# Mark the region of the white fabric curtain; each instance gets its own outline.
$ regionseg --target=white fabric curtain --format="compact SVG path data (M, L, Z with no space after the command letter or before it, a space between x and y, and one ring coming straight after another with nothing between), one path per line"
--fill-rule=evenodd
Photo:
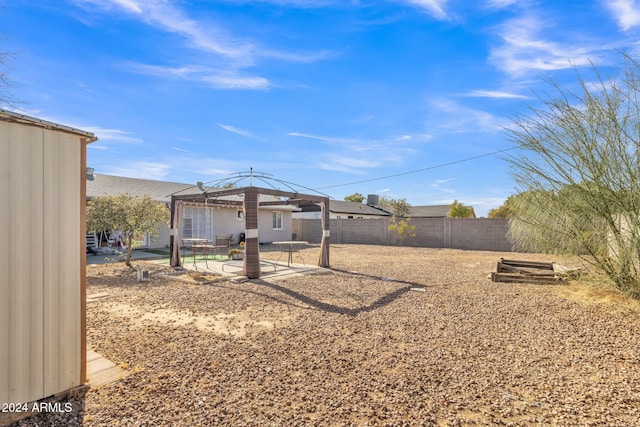
M188 237L195 238L203 238L213 240L213 214L210 207L205 207L185 206L184 208L182 226L182 232L181 237L184 238ZM191 223L191 236L184 235L184 219L189 219Z

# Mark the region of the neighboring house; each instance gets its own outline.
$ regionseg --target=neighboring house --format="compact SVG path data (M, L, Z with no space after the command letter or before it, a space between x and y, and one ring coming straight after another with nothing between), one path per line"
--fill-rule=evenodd
M431 206L412 206L411 210L411 218L446 218L448 212L450 208L450 205L433 205ZM469 218L475 218L476 216L473 207L467 206L470 210L471 216L470 214Z
M178 238L205 238L213 241L217 235L233 235L232 243L238 244L245 231L245 224L242 206L207 206L191 204L186 204L184 209ZM99 174L87 174L87 200L102 195L113 195L125 193L139 197L148 195L158 202L167 204L168 208L171 201L171 195L184 195L201 193L197 185ZM292 231L292 212L298 208L294 206L270 206L260 208L259 215L259 239L260 243L291 239ZM152 248L168 247L170 240L170 232L168 224L159 227L159 236L152 240L147 236L141 236L142 246ZM219 200L242 201L242 197L236 196L219 197ZM277 200L274 196L260 195L260 201Z
M388 217L391 215L381 208L361 203L345 201L331 200L329 203L330 219L345 218L381 218ZM310 203L311 204L300 205L301 212L293 212L293 218L300 219L319 219L321 214L321 209L318 204Z
M380 206L355 202L332 200L330 202L330 219L345 218L359 218L363 219L374 218L382 218L391 217L391 213ZM450 205L433 205L431 206L411 206L410 218L446 218ZM293 218L300 219L316 219L320 218L320 206L315 204L300 205L301 211L293 213ZM475 218L475 214L471 206L472 217Z

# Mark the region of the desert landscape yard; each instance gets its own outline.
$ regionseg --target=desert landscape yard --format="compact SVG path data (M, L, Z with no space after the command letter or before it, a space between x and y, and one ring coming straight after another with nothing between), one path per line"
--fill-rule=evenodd
M165 264L137 261L151 271L151 282L137 282L135 273L122 263L88 267L88 294L105 293L109 295L88 305L88 346L123 367L127 376L116 382L91 389L85 397L84 424L90 426L172 425L261 426L355 425L640 425L640 311L637 304L611 292L578 282L560 285L493 283L487 277L500 257L555 262L575 268L580 262L548 255L352 245L331 245L331 270L317 274L270 281L268 274L257 280L238 283L227 280L193 283L176 282L157 276L170 268ZM301 251L306 264L317 261L318 246ZM274 260L278 253L265 251L261 257Z

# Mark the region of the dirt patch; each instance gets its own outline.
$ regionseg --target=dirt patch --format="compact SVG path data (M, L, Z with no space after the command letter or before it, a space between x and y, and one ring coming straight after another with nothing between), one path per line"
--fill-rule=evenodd
M214 316L196 315L191 312L165 308L136 306L124 303L105 303L104 309L113 316L124 319L132 326L142 327L152 325L177 327L186 326L193 326L199 330L238 337L246 335L247 330L274 329L274 322L265 320L254 320L252 315L246 312L234 313L221 313ZM282 318L277 320L282 324L286 324L286 319Z

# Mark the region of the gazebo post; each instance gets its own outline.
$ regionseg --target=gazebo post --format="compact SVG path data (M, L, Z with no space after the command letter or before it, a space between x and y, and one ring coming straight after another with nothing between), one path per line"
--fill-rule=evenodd
M323 199L321 203L322 225L322 231L321 248L319 260L318 265L325 268L330 266L330 258L329 253L330 243L329 245L330 237L330 220L329 197Z
M170 263L171 267L176 267L181 266L180 245L178 238L180 225L182 218L182 207L183 205L181 201L176 201L175 196L172 196L170 209L171 213L170 224L171 229L170 242Z
M251 279L260 278L260 261L259 250L258 227L258 189L255 187L246 187L244 194L245 226L245 255L243 271L246 276Z

